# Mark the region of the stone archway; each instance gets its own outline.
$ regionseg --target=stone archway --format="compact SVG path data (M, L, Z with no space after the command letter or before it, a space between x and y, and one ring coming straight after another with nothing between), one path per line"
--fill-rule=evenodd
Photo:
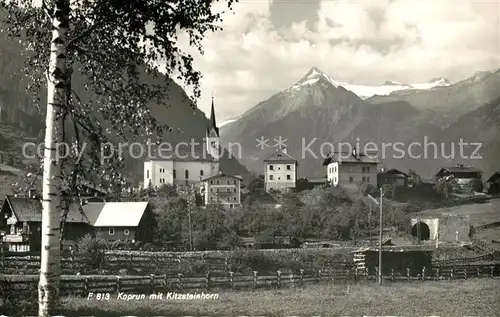
M413 225L411 231L411 235L419 239L420 240L429 240L430 238L430 229L428 225L424 222L417 222L417 223Z

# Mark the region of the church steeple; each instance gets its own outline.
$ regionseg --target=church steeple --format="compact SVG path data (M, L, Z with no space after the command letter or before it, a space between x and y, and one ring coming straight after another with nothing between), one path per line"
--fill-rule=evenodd
M209 126L207 130L207 134L210 135L212 131L215 132L215 133L218 138L219 134L219 128L217 127L215 115L214 102L214 98L212 94L211 114L210 115Z

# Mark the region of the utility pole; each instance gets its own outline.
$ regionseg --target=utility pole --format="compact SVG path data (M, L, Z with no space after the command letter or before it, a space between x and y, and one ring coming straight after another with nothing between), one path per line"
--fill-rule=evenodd
M383 276L382 269L382 249L383 229L383 190L384 189L380 188L380 206L379 225L380 229L379 230L379 273L378 279L379 285L382 285Z
M369 220L369 235L370 247L372 244L372 205L370 202L369 207L369 216L368 214Z

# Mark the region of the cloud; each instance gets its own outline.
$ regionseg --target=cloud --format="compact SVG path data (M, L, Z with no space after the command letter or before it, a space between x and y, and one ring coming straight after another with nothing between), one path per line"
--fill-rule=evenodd
M339 80L364 84L380 84L388 80L410 83L424 82L435 77L445 77L451 80L458 80L471 75L476 71L500 67L500 2L432 1L428 0L388 1L321 1L314 24L310 19L296 22L286 28L273 26L271 15L271 1L242 0L234 6L234 11L224 15L224 31L212 34L204 40L205 55L201 56L189 48L186 38L181 36L182 46L194 53L195 65L203 74L202 86L203 94L198 107L208 112L212 91L215 97L216 111L219 120L238 115L298 81L313 65ZM286 15L286 9L283 5L281 14Z

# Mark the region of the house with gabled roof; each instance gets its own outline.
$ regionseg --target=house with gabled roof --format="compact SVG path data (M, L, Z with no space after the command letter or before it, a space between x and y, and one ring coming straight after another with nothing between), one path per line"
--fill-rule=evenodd
M95 233L100 233L108 242L121 241L127 241L134 242L138 241L145 242L152 242L153 237L152 232L155 225L155 219L149 202L89 202L82 207L93 228Z
M0 229L2 232L2 242L8 246L9 251L18 252L26 252L39 251L41 244L41 237L42 207L41 200L35 196L19 197L12 195L6 195L0 211ZM63 246L68 246L75 245L77 240L93 230L90 222L83 211L79 203L72 203L66 216L64 228Z
M297 179L297 170L298 164L297 160L287 153L287 149L283 147L278 149L264 161L265 191L268 192L276 191L283 192L295 191Z
M379 161L375 153L363 153L353 149L352 153L345 152L331 153L323 162L323 166L326 166L327 170L327 181L333 186L341 185L348 189L356 189L362 183L367 183L372 185L377 188L377 173Z
M456 166L446 167L441 168L435 175L436 181L446 177L448 179L453 178L462 189L466 189L467 187L471 187L474 191L479 192L483 191L482 177L483 171L477 168L470 166L465 166L461 164L457 164Z
M202 197L204 197L204 204L207 205L218 204L228 208L233 208L241 205L241 187L242 177L235 175L228 175L220 172L219 174L202 180L201 193Z
M406 187L408 184L408 180L409 176L408 174L396 169L392 169L384 170L386 169L381 169L377 174L377 182L379 187L386 185L401 186Z

